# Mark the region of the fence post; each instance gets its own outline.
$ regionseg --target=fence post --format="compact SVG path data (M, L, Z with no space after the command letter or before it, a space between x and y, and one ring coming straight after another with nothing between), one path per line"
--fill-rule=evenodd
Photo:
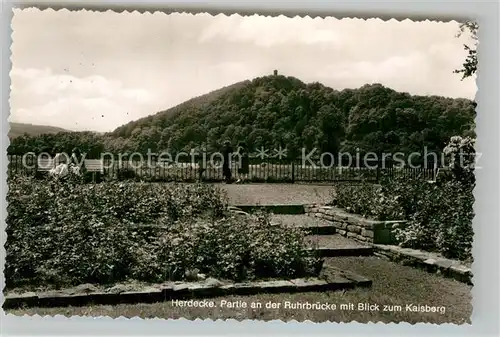
M291 162L292 167L290 168L292 169L291 176L292 174L291 179L293 184L295 181L295 170L294 159L292 159Z
M381 163L383 161L379 160L378 163L376 170L376 183L378 184L380 181L380 173L381 167L380 169Z

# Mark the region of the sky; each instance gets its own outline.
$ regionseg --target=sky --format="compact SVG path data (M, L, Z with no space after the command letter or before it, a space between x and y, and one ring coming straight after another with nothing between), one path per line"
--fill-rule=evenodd
M191 98L240 81L272 74L275 68L282 75L296 77L307 83L320 82L335 89L356 88L368 83L380 83L395 90L421 95L435 95L473 99L477 89L474 77L464 80L452 71L461 67L466 55L462 44L472 42L468 36L456 37L460 25L456 22L420 22L371 19L299 18L227 15L146 13L37 10L33 9L14 9L10 106L12 111L8 121L56 126L76 131L89 130L106 132L126 123L171 107Z

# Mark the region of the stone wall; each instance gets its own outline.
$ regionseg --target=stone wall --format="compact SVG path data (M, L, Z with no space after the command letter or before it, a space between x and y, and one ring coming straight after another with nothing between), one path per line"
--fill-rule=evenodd
M407 221L402 220L390 221L379 221L368 219L356 214L349 213L344 210L332 206L314 205L304 205L305 213L310 216L317 217L332 222L338 234L360 241L378 244L397 244L396 240L392 232L394 228L405 226Z

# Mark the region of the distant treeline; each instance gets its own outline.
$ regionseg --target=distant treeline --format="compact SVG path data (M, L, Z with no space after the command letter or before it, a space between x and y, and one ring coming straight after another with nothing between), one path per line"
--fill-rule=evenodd
M138 152L142 153L167 151L173 153L204 147L210 152L219 150L225 140L229 140L236 146L243 140L252 152L262 147L271 151L280 147L288 149L288 155L300 155L301 148L312 149L333 153L344 152L410 153L427 151L440 152L452 136L474 136L475 102L465 99L455 99L436 96L418 96L397 92L379 84L365 85L358 89L335 90L318 83L306 84L295 78L282 76L266 76L238 83L190 100L178 106L126 124L109 133L101 135L90 132L65 132L32 136L24 135L12 139L8 151L11 155L29 152L69 152L76 146L89 157L98 156L101 152L124 153Z

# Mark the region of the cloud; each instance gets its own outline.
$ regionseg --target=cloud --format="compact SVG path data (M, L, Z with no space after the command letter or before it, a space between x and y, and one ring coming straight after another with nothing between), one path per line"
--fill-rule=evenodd
M117 79L107 79L102 76L94 75L81 78L66 74L54 74L50 69L14 68L11 72L11 97L10 101L12 114L11 121L25 122L36 124L47 124L47 118L52 125L75 130L89 129L97 131L108 131L110 124L117 126L129 121L133 117L137 118L143 115L142 109L151 109L155 102L155 97L147 91L139 88L127 88Z
M471 42L467 36L455 37L459 27L457 22L422 22L370 19L300 18L226 15L153 14L77 11L48 11L16 9L13 18L12 73L11 120L29 123L40 123L78 129L111 130L119 125L169 108L189 99L240 81L271 74L274 69L287 76L294 76L305 82L320 82L335 89L356 88L368 83L378 82L393 89L423 95L438 95L473 98L477 89L473 77L460 82L460 75L452 73L454 69L460 68L466 55L462 44Z
M252 43L257 46L264 47L273 47L285 44L292 44L313 45L317 44L340 45L342 42L341 36L338 31L329 27L324 19L298 18L289 18L282 16L274 17L256 16L242 17L238 15L226 16L218 14L202 33L199 38L199 42L206 42L223 38L231 42L235 42Z
M458 75L453 73L453 69L459 69L464 58L460 46L445 43L433 45L427 50L423 50L401 55L395 55L380 61L369 61L345 62L329 65L324 73L324 81L329 82L334 86L338 83L350 87L359 87L367 83L381 83L395 90L408 92L419 95L439 95L451 97L464 97L473 98L476 90L475 83L475 76L464 82L460 81Z

